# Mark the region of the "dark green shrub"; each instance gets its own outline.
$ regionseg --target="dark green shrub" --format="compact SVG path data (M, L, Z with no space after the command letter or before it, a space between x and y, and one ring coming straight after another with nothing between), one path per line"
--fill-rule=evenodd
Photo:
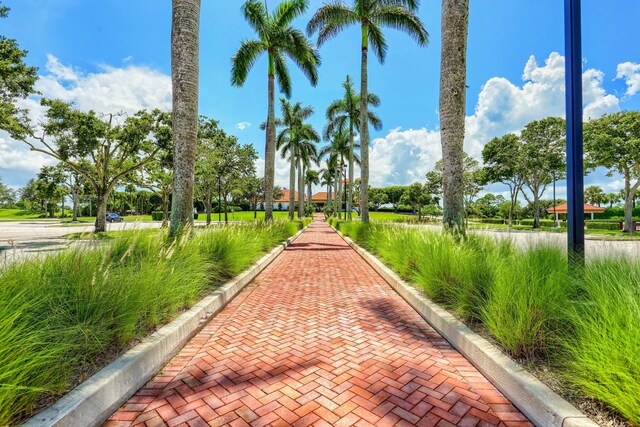
M585 225L587 229L598 230L610 230L617 231L622 229L621 222L615 221L585 221Z

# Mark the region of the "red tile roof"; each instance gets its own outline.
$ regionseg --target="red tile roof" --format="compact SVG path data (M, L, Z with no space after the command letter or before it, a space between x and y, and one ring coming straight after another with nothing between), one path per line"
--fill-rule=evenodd
M601 213L605 211L605 208L595 206L588 204L584 204L584 213ZM568 205L565 203L555 207L555 211L560 214L567 213L568 209ZM545 210L549 213L554 213L554 207L551 207Z

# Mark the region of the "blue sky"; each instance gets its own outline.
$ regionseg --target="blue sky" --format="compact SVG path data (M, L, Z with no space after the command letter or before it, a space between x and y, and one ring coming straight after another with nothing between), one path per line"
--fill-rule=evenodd
M127 110L141 107L167 106L167 81L170 70L170 0L116 0L106 1L70 0L4 0L12 10L9 18L1 21L2 34L17 39L21 47L29 50L28 62L39 67L44 78L40 88L45 95L62 97L86 108ZM471 2L468 66L468 124L466 149L477 158L484 142L496 135L520 129L527 121L562 112L561 75L563 50L563 2L556 0L523 1L494 0ZM408 36L390 29L386 31L390 47L385 65L370 60L370 90L381 96L382 104L378 111L384 122L382 131L372 131L372 176L374 185L405 184L421 179L439 157L437 122L440 46L440 0L423 0L419 13L431 36L429 47L417 47ZM266 115L266 60L258 61L243 89L229 85L230 59L242 39L253 36L240 13L241 1L202 0L200 113L219 120L227 131L238 136L243 143L253 143L262 156L265 136L257 127ZM585 99L593 116L621 109L640 109L640 96L630 85L640 78L640 50L636 49L640 34L640 3L636 0L584 0L583 13L585 70L589 70ZM316 116L310 121L320 129L323 125L324 110L330 101L342 95L340 84L348 73L359 82L359 37L356 29L350 29L321 48L322 63L318 87L313 88L292 64L293 100L315 106ZM0 178L12 185L22 185L45 159L34 160L33 155L0 133ZM312 12L322 4L322 0L311 0L309 14L295 23L303 28ZM599 172L586 181L615 186ZM277 178L286 182L287 165L280 164ZM624 78L616 79L619 64L626 64Z

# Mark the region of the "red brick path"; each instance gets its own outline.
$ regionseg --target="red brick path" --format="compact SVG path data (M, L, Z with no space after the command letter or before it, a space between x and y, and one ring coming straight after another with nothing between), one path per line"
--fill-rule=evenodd
M322 426L390 426L394 425L451 426L530 425L522 414L385 283L325 222L315 221L305 232L219 314L152 380L107 421L106 426L262 426L267 425Z

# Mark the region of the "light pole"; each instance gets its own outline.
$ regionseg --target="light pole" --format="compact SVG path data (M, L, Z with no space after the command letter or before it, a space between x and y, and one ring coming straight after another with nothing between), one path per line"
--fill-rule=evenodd
M578 263L584 263L584 175L583 152L583 117L582 94L582 57L581 34L581 0L565 0L565 60L566 104L567 189L568 209L567 217L568 223L568 246L569 260Z

